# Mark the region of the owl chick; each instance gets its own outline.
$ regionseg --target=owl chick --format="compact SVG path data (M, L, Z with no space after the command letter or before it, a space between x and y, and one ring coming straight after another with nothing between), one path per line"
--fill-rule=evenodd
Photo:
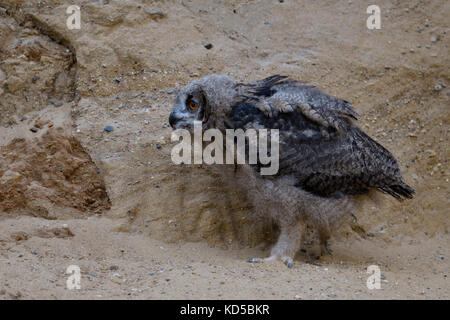
M318 233L322 254L329 253L328 242L332 231L339 227L357 207L360 196L376 190L386 193L401 201L406 198L412 198L415 191L402 181L402 176L396 160L391 153L361 130L356 123L359 116L349 102L327 95L314 87L277 75L258 81L245 84L223 75L212 75L193 81L179 91L169 121L172 128L193 130L194 124L200 121L203 130L214 128L225 134L226 129L279 129L279 170L275 175L265 176L260 174L262 163L241 165L235 181L246 187L249 199L258 213L271 218L278 224L280 231L278 241L271 250L271 255L266 258L252 258L248 262L259 262L275 260L283 261L288 267L292 267L295 254L299 251L307 224L314 227Z

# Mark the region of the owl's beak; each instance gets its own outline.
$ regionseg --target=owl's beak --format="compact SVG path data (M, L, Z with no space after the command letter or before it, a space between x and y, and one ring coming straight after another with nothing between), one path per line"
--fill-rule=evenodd
M174 128L175 124L182 118L174 111L173 110L170 114L169 119L169 123L172 128Z

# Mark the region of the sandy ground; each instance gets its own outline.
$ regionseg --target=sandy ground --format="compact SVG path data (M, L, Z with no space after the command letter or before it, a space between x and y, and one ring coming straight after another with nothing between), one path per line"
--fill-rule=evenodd
M448 1L380 1L382 29L366 29L366 4L354 1L223 1L218 4L199 0L174 2L144 1L81 1L81 30L69 30L66 25L68 1L0 1L0 299L179 299L206 298L261 299L446 299L450 298L449 172L450 92L449 23L450 5ZM327 92L350 101L361 116L361 127L398 157L406 181L418 191L414 200L400 203L386 197L383 206L370 203L357 214L357 223L337 231L331 243L335 255L312 262L300 251L292 270L280 263L250 264L244 261L250 257L267 255L275 233L269 226L251 220L251 208L242 193L208 166L175 166L170 159L170 128L167 124L175 90L191 80L212 73L224 73L246 82L279 72L315 85ZM72 264L81 267L81 290L66 289L66 268ZM381 290L367 289L367 266L378 265L382 273ZM307 243L308 254L316 249L313 242ZM105 126L112 126L113 132L105 132Z

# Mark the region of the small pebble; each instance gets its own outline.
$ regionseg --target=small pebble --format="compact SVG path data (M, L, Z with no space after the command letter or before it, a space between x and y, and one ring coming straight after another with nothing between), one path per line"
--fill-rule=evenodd
M118 77L114 79L115 82L120 83L121 81L121 79L122 78Z
M154 19L160 19L166 17L166 15L163 11L156 9L151 9L146 12Z
M103 131L110 132L114 131L114 128L111 126L107 126L103 129L105 130Z
M109 268L111 271L116 270L120 269L119 268L119 267L115 265L111 265Z
M213 47L213 46L210 42L208 45L207 43L204 47L208 50L212 49Z
M161 145L157 144L159 145L156 145L157 150L158 149L161 149Z

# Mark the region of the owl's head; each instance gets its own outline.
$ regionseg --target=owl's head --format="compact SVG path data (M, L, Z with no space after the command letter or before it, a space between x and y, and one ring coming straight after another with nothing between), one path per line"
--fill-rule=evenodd
M173 129L182 129L193 130L195 121L201 121L203 128L206 129L216 127L218 117L222 116L231 106L232 101L236 95L236 82L230 77L222 75L210 75L193 81L181 89L178 93L176 97L173 110L170 115L169 122Z

